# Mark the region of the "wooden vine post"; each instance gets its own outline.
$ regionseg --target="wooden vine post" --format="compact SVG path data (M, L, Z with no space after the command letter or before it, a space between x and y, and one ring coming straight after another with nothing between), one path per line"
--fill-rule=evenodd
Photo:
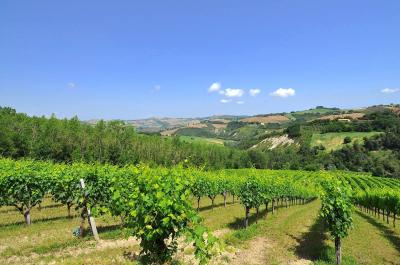
M99 238L96 226L94 217L91 214L89 207L87 207L87 194L85 191L85 184L83 179L80 179L80 185L84 193L83 205L82 210L81 216L80 235L83 236L83 229L85 221L85 216L87 215L89 225L92 231L94 237L96 241L99 241Z

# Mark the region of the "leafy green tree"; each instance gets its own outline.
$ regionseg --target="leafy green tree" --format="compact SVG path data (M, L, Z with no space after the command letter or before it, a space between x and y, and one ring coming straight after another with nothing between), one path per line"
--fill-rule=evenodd
M286 132L289 136L289 137L293 138L297 138L301 136L301 128L300 124L295 124L290 126L286 129L285 133Z
M352 141L351 137L347 136L346 136L343 141L343 144L348 144L352 142Z

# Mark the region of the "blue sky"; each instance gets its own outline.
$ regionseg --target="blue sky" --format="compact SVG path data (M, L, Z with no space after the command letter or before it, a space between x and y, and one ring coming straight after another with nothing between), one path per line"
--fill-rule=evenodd
M61 118L77 115L81 118L130 119L154 116L195 117L216 114L255 114L305 109L320 105L343 107L358 107L383 103L400 103L400 1L336 0L326 1L314 0L302 1L292 0L266 1L121 1L44 1L1 0L0 5L0 106L10 106L32 115L47 115L54 113Z

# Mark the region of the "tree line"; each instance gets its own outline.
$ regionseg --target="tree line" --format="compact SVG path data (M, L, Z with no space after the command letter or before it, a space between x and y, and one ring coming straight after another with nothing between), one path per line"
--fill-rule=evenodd
M100 121L93 125L81 121L76 117L69 119L57 119L53 114L50 118L42 117L31 117L22 113L17 113L14 109L6 107L0 107L0 156L16 159L26 157L41 160L51 160L57 162L73 162L80 161L90 163L96 162L122 165L144 163L151 165L173 166L187 161L194 166L204 166L211 169L224 168L240 168L252 166L251 156L245 151L221 146L198 143L185 143L176 138L161 137L156 135L146 135L137 133L134 127L126 124L121 121Z

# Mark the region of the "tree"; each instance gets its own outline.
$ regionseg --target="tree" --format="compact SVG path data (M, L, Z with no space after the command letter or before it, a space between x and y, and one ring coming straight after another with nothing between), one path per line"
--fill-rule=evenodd
M296 138L301 136L301 128L300 124L296 124L289 126L286 130L286 132L290 138Z
M352 141L351 137L347 136L346 136L343 141L343 144L348 144L352 142Z
M58 119L52 114L51 118L41 117L30 117L25 114L18 113L13 109L0 107L0 155L16 159L23 157L42 160L50 160L58 162L82 162L91 163L96 162L122 165L135 164L142 162L153 165L171 166L179 164L189 157L192 165L197 166L207 165L207 169L218 169L228 167L246 167L251 166L250 159L247 151L239 150L229 147L212 145L201 143L187 143L174 139L153 135L137 134L134 127L121 121L99 121L94 124L83 123L76 117L69 119Z

